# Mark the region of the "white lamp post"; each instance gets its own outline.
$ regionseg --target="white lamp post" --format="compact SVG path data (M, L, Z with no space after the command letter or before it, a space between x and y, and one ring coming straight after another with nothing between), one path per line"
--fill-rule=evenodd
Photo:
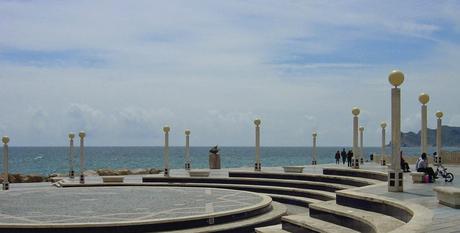
M185 132L186 138L185 155L185 168L186 170L190 170L191 168L190 151L189 144L189 139L191 132L189 129L186 129Z
M363 164L364 163L363 158L364 153L363 148L363 137L364 127L360 126L362 127L359 127L360 137L360 148L359 159L361 164Z
M71 132L71 133L68 134L70 146L69 144L69 176L70 178L74 178L75 174L74 169L73 156L74 144L74 140L75 134Z
M425 93L421 93L420 97L419 95L419 100L422 105L421 108L421 153L427 153L427 105L426 105L429 101L429 95Z
M437 155L435 158L435 163L440 164L442 164L441 152L442 148L442 122L443 112L439 111L436 112L437 121L436 140L437 151Z
M353 168L359 168L359 158L358 139L358 116L360 113L360 109L356 107L355 106L352 110L353 118L353 153L352 164Z
M312 146L313 144L312 151L312 165L316 165L317 163L317 153L316 146L317 132L314 132L312 135L313 142Z
M386 164L386 160L385 156L386 152L385 148L386 144L386 133L385 129L387 125L386 122L382 122L380 125L382 129L382 135L381 152L381 159L380 164L383 166L387 165Z
M3 147L3 165L4 175L3 182L2 186L3 190L9 190L9 186L8 171L8 144L10 140L8 136L4 136L2 137Z
M79 133L80 141L80 184L84 184L85 183L84 170L84 139L86 135L84 131L80 131Z
M391 91L391 123L392 129L391 133L392 139L392 152L391 167L388 173L388 191L393 192L403 192L403 174L401 170L400 163L400 147L401 125L400 127L401 119L401 91L399 87L404 81L404 75L401 71L395 70L390 73L389 78L389 82L394 86Z
M258 118L254 120L255 128L255 167L255 171L261 171L260 152L260 128L261 120Z
M164 176L169 176L169 135L170 127L167 125L163 127L163 130L165 134L164 151Z

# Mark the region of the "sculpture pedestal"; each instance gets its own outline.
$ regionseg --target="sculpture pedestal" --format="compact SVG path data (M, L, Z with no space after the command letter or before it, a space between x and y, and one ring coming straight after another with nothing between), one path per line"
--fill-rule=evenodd
M209 168L212 169L220 169L221 167L220 159L220 155L218 154L210 153L209 156Z

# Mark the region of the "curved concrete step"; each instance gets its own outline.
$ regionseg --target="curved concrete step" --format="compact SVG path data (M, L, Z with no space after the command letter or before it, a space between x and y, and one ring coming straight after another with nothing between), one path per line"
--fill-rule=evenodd
M275 194L269 193L262 193L269 196L275 201L286 204L294 205L307 208L311 204L323 202L320 200L311 198L294 196L286 195Z
M315 181L293 180L287 180L266 178L262 179L258 178L236 178L232 177L228 178L199 177L172 177L150 176L143 177L143 182L162 182L185 183L207 183L230 184L235 184L258 185L268 186L287 187L305 189L321 190L323 191L334 192L338 190L342 190L352 188L352 186L339 184L320 182Z
M258 178L280 179L287 180L295 180L312 181L319 182L332 183L344 185L349 186L346 188L356 187L360 187L374 184L379 182L375 180L358 177L339 176L318 174L299 173L295 174L291 173L267 172L242 171L229 171L229 177L235 177Z
M360 169L346 168L323 168L323 174L328 175L346 176L355 177L359 177L376 180L381 181L387 181L388 177L387 173L376 171Z
M400 203L399 201L390 199L385 197L366 193L347 190L346 192L342 191L336 192L336 203L343 206L347 206L364 210L376 212L396 218L406 223L410 221L414 214L412 210L407 207L407 203Z
M274 225L265 227L256 228L255 231L257 233L289 233L289 232L282 229L282 225L280 224L276 224L278 225Z
M358 231L338 225L317 219L304 215L290 215L282 217L282 229L288 232L305 232L326 233L357 233Z
M317 190L301 189L296 188L280 187L270 186L252 185L232 184L194 183L143 183L144 186L175 186L198 187L212 187L217 188L232 189L262 193L268 193L294 196L305 197L324 201L335 200L335 193Z
M339 205L334 202L336 201L329 201L310 205L310 216L318 219L339 225L353 229L362 232L378 233L383 232L388 232L404 225L404 222L392 217L378 213Z
M254 232L254 228L255 228L277 224L279 223L282 216L286 214L287 209L282 203L272 202L273 210L264 214L249 218L224 224L220 224L203 227L195 228L191 228L186 230L168 231L166 232L171 233L194 233L217 232L239 232L243 233L248 232Z

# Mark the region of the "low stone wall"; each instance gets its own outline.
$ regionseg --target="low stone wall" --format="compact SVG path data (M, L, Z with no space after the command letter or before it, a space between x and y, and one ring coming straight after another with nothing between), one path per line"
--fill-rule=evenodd
M453 164L460 164L460 151L441 151L442 161L442 163Z
M148 168L126 169L109 169L103 168L105 169L99 169L95 171L91 170L86 170L84 173L85 176L112 176L133 175L156 174L160 174L161 170L154 168ZM67 177L67 174L53 173L47 176L44 176L36 174L28 174L30 175L15 173L8 173L8 179L10 183L24 183L43 182L47 182L51 180L51 178L58 177ZM0 183L3 182L3 172L0 176ZM76 176L78 177L79 172Z
M442 163L447 164L460 164L460 151L446 151L442 150L441 153L442 159ZM419 157L419 155L403 155L403 158L410 164L415 164L417 160ZM381 154L374 154L374 160L372 160L376 163L380 163L381 158ZM434 163L433 155L428 155L428 159L430 165ZM390 163L391 155L385 155L387 165L388 164Z

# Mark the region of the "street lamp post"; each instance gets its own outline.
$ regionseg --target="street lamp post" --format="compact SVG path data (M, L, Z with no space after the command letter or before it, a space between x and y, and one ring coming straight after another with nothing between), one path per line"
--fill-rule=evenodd
M190 152L189 139L191 132L189 129L186 129L185 132L186 138L185 155L185 169L190 171L191 167Z
M389 82L394 86L391 90L391 123L392 129L391 133L392 139L392 152L391 167L388 172L388 191L393 192L403 192L403 174L401 170L400 163L400 146L401 128L400 124L401 118L401 89L397 87L400 86L404 81L404 75L401 71L395 70L390 73L389 78Z
M314 132L312 135L313 142L312 145L312 165L316 165L317 163L317 151L316 146L317 132Z
M442 122L443 112L439 111L436 112L437 121L436 140L437 151L437 155L435 158L435 163L438 164L442 164L441 149L442 151Z
M69 177L73 179L75 175L74 167L73 156L74 144L74 140L75 134L71 132L68 136L69 138L69 144L70 142L69 149Z
M386 160L385 156L386 152L385 148L386 144L386 133L385 129L387 125L386 122L382 122L380 125L382 129L382 135L381 152L381 160L380 162L382 166L385 166L386 164Z
M255 128L255 171L261 171L260 152L260 128L261 120L258 118L254 120Z
M79 133L80 141L80 184L84 184L85 183L84 170L84 139L86 135L84 131L80 131Z
M419 100L422 105L421 108L421 153L427 153L427 105L426 105L429 101L429 95L425 93L421 93L420 97L419 95Z
M364 153L363 148L363 137L364 127L360 126L362 127L359 127L360 139L360 148L359 159L361 164L363 164L364 163L363 158Z
M164 176L169 176L169 135L170 127L167 125L163 127L164 135L165 133L164 151Z
M360 109L356 107L355 106L352 110L353 118L353 150L352 167L358 169L359 167L359 160L358 137L358 116L360 113Z
M8 165L8 144L10 140L8 136L4 136L2 137L3 147L3 160L4 176L2 185L2 189L5 190L9 190L9 184Z

